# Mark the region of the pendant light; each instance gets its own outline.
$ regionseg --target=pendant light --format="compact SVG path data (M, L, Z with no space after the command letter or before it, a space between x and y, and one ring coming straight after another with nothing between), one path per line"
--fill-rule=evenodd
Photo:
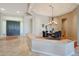
M48 25L57 24L57 23L58 22L54 21L53 10L54 7L51 5L53 4L49 5L50 8L51 6L52 11L52 15L51 20L48 24ZM49 17L49 19L50 19L50 18Z

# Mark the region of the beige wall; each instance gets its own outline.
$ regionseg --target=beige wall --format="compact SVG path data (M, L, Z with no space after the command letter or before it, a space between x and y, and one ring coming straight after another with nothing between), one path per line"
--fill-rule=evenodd
M76 16L75 11L68 13L61 16L55 17L55 18L59 19L56 21L59 21L58 25L60 25L57 27L62 28L62 19L67 19L66 22L65 26L66 28L65 27L66 33L66 37L72 39L73 40L77 39L76 26ZM62 29L61 30L62 32Z
M0 15L0 36L1 34L1 13Z
M75 11L75 18L77 21L76 20L76 24L77 32L76 30L77 34L76 33L77 37L77 43L79 46L79 5Z

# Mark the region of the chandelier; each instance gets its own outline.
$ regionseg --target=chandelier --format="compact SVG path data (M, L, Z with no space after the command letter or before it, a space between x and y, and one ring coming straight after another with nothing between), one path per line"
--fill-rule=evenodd
M53 12L53 8L55 8L51 5L53 4L49 5L50 8L51 6L52 11L52 15L51 20L48 24L48 25L57 24L57 23L58 22L54 21ZM50 19L50 18L49 17L49 19Z

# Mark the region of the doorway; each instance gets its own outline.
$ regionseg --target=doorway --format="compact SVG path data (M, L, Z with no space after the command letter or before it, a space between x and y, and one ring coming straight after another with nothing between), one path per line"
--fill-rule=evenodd
M16 36L20 35L20 22L18 21L6 21L6 32L7 36Z
M63 38L67 38L67 19L65 18L63 19L62 20L62 36Z

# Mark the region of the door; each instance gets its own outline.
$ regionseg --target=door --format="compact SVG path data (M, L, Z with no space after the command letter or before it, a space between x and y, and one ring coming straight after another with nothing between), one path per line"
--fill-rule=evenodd
M6 30L7 36L13 36L20 35L20 22L16 21L7 21L6 24Z

